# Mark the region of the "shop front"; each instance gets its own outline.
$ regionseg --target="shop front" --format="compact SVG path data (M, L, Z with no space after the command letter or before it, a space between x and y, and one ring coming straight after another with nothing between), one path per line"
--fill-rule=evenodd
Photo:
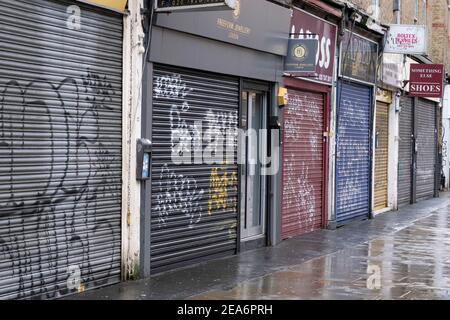
M438 159L438 100L430 98L413 97L409 96L409 86L407 86L400 100L399 147L399 157L398 161L399 165L398 184L398 205L401 206L418 202L438 195L438 187L440 175L440 165ZM418 63L408 57L406 67L408 71L411 64Z
M121 277L122 83L123 14L74 1L51 0L25 1L0 0L1 13L0 54L0 299L41 299L55 298L119 282Z
M390 113L390 109L393 102L392 93L391 91L378 88L377 87L375 120L375 140L374 144L375 156L374 166L373 209L375 213L386 211L390 208L389 195L389 153L393 146L390 146L389 132L390 127L389 123Z
M292 38L297 39L317 39L318 51L315 61L315 75L306 77L299 73L285 75L284 83L288 90L288 103L283 112L282 151L282 185L281 216L282 238L285 239L301 235L325 227L327 220L328 140L330 105L330 101L334 76L337 29L336 25L300 9L294 9L291 28Z
M270 241L274 217L272 190L277 184L277 174L270 176L266 167L274 163L261 162L261 157L271 154L274 158L279 154L271 146L276 144L268 129L276 122L276 87L282 78L283 58L286 54L291 10L267 1L253 0L241 0L238 8L233 11L184 12L158 15L153 29L147 76L147 91L143 116L147 123L142 133L152 141L151 178L144 187L144 243L142 254L145 274L152 274L202 261L234 254L240 250L267 245Z
M378 43L349 30L345 30L343 39L341 43L340 63L340 79L338 85L337 103L336 158L336 198L335 208L337 225L343 225L353 221L369 218L372 211L372 154L374 106L374 88L376 77L376 71L378 51Z

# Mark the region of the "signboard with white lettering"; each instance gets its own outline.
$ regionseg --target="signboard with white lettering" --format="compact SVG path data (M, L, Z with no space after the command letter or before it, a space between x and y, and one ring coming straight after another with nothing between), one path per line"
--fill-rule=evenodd
M316 67L316 75L313 77L308 76L307 79L325 83L328 84L332 84L333 80L335 50L337 39L337 26L320 18L298 9L294 9L292 18L291 33L294 34L294 38L303 39L317 39L317 47L315 59Z
M422 55L427 53L427 32L425 26L411 25L390 25L384 50L385 53L406 54L417 54Z
M290 39L288 47L288 53L285 59L285 63L284 72L296 76L316 76L316 59L318 44L318 39Z
M158 14L156 21L157 26L182 32L200 36L249 48L284 56L286 55L289 36L289 27L291 14L291 10L282 6L264 0L236 0L236 6L234 10L212 11L205 12L201 11L197 12L174 12L170 14Z
M381 67L379 71L379 81L387 85L398 88L403 88L403 82L404 78L402 69L403 61L403 55L383 53L383 59Z
M184 10L201 9L213 9L211 8L220 9L235 9L237 1L235 0L156 0L155 3L157 12L167 12Z
M409 95L414 97L433 98L441 98L443 95L443 88L444 66L440 64L411 64L410 69Z

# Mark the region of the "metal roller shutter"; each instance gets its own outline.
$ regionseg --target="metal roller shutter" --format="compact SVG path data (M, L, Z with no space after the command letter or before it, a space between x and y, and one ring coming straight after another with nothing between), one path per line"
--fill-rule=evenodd
M412 200L412 164L413 160L412 156L413 152L413 102L412 98L406 97L402 97L400 101L401 109L399 119L399 149L398 172L398 206L410 204Z
M389 116L388 118L389 105L382 102L377 102L376 121L377 143L375 151L375 172L374 195L374 209L377 210L385 209L388 205L388 161L389 139Z
M417 201L425 199L432 198L434 194L435 184L435 178L436 152L437 144L436 139L437 135L436 128L436 104L427 100L419 98L416 108L415 108L417 128L417 166L416 197Z
M370 180L371 175L370 152L371 148L370 125L372 88L360 85L345 83L340 83L339 94L340 92L338 115L337 146L336 181L336 215L338 226L353 220L367 218L370 212Z
M122 16L72 1L15 0L0 0L1 13L0 54L0 299L32 298L51 298L102 286L120 281L121 237L121 199L122 43ZM81 30L68 29L68 7L74 3L81 8Z
M233 254L237 247L238 194L237 139L239 100L239 79L160 66L156 66L154 71L153 110L153 144L152 167L151 267L154 273L214 257ZM201 131L204 137L203 142L215 149L223 143L211 144L211 135L227 133L226 144L234 152L234 158L221 165L206 165L198 157L189 164L175 164L172 160L172 154L191 157L189 152L201 151Z
M284 111L283 140L283 184L282 207L282 238L286 239L322 228L323 223L323 198L324 184L323 143L324 121L324 94L288 90L289 102Z

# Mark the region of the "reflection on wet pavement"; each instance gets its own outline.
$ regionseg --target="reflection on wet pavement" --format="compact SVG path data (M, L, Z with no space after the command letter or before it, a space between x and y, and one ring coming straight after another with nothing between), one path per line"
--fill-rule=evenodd
M433 214L389 235L385 235L365 243L311 260L296 266L289 267L262 277L246 281L228 290L215 290L191 297L191 299L354 299L450 299L450 208L439 210Z

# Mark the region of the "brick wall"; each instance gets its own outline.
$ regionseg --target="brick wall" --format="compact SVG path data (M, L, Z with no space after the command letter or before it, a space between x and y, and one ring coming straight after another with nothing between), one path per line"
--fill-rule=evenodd
M448 5L447 0L433 0L430 2L431 22L430 20L431 28L431 36L429 37L431 40L431 44L429 44L429 54L432 59L434 63L442 63L446 65L446 70L449 70L450 67L448 50L450 45L449 38L449 18Z
M448 7L450 0L401 0L401 24L410 24L427 25L428 33L428 54L434 63L442 63L446 65L446 70L450 72L450 55L448 51L450 50L450 17ZM396 19L393 10L394 0L379 0L380 5L379 12L379 21L384 24L396 23ZM372 0L351 0L347 2L350 2L366 13L371 13L371 6L376 2Z

